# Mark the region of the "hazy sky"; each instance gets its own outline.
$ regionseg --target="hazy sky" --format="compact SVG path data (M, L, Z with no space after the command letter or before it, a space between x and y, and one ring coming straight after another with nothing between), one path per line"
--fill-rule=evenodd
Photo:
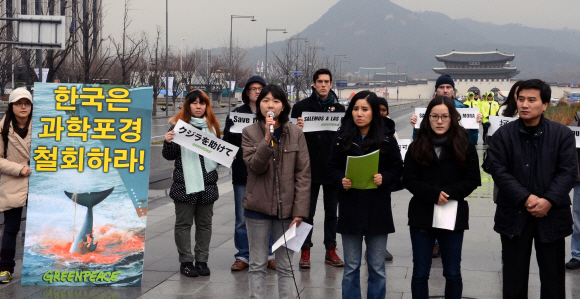
M337 0L229 0L198 1L190 0L169 0L169 44L179 51L181 41L184 37L183 47L196 47L211 48L229 44L230 30L230 15L254 15L257 21L253 23L247 19L233 19L233 39L239 39L242 45L251 47L265 44L266 28L286 29L289 33L273 32L268 33L268 42L282 40L301 31L321 17ZM531 27L554 29L570 28L580 30L580 22L576 21L580 14L579 0L437 0L391 0L396 4L413 11L434 11L443 13L454 19L469 18L479 21L497 24L519 23ZM145 31L149 33L150 38L154 38L156 25L160 25L165 33L165 0L131 0L130 17L133 21L129 30L133 32ZM106 14L105 21L104 34L118 37L122 25L124 0L104 0Z

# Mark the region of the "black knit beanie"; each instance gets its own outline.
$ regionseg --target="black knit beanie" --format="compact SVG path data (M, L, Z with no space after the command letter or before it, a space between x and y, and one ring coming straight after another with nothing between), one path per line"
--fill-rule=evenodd
M448 84L455 88L455 85L453 79L448 75L441 75L437 80L435 86L435 90L437 90L440 85L444 84Z

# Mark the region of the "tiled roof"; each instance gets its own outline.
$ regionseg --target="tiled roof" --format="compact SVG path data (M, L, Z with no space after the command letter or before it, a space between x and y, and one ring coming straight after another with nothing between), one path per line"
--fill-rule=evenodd
M492 62L509 61L513 61L516 55L512 54L508 54L502 53L498 51L482 52L463 52L453 51L447 54L436 55L436 60L443 62Z

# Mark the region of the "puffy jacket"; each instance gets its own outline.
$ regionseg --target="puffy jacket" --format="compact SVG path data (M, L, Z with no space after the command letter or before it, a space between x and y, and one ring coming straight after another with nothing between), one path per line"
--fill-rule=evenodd
M465 105L470 108L475 108L479 109L480 101L475 99L475 96L473 99L469 99L469 96L472 95L474 96L474 93L472 92L468 92L466 95L466 100L462 103Z
M28 128L28 133L23 140L18 134L14 132L12 124L10 124L8 138L8 144L6 152L4 154L4 142L0 136L0 171L2 174L0 180L0 212L25 206L28 196L28 191L29 177L21 177L20 172L25 166L29 165L31 148L31 137L32 125L30 124ZM4 128L5 116L0 123L0 128Z
M331 145L336 133L331 131L319 131L317 132L306 132L304 133L308 147L308 149L310 156L312 176L312 182L317 183L326 184L330 183L326 171ZM301 117L303 112L345 112L345 107L337 102L324 109L320 103L317 94L314 89L311 96L295 104L292 109L291 117L296 118ZM339 99L334 92L330 90L330 93L335 99Z
M497 116L500 106L498 102L494 99L490 100L487 100L487 96L486 99L481 101L479 106L480 112L481 113L483 118L482 122L485 123L489 122L489 116ZM493 95L492 91L490 93ZM485 93L488 94L489 96L489 93Z
M337 232L343 234L355 234L372 235L387 234L395 232L391 206L391 191L400 181L403 166L398 144L393 135L393 130L384 131L384 139L382 151L379 156L378 172L382 175L383 181L379 188L365 190L353 189L345 190L342 186L342 180L345 176L347 156L362 156L373 151L361 148L358 142L354 142L348 151L342 151L341 138L337 136L333 141L328 166L328 177L340 188L337 196L339 204L339 214L337 228ZM361 141L360 133L355 140Z
M248 171L243 159L243 150L240 148L236 155L236 159L232 162L232 184L237 185L245 185L247 181ZM223 140L236 146L241 148L242 138L242 133L234 133L230 132L230 129L234 124L228 115L225 122L225 127L223 136ZM231 112L252 114L253 113L248 103L236 108Z
M245 195L243 201L243 207L250 210L273 216L277 216L281 219L286 219L292 217L300 217L307 218L309 214L311 181L310 162L305 138L301 128L288 122L283 125L283 130L280 140L280 144L275 143L273 148L265 141L265 122L261 121L243 129L242 140L243 157L248 169L248 177ZM274 171L274 157L277 162L278 174ZM280 195L277 189L280 185Z
M533 136L526 131L523 121L519 119L503 126L494 133L488 152L491 165L491 173L498 190L494 230L501 234L511 238L522 234L526 221L531 221L531 217L524 204L531 193L552 203L552 207L545 217L537 218L540 239L541 243L550 243L565 237L571 234L573 222L571 212L571 202L569 194L574 185L577 173L577 159L574 135L570 129L563 125L546 119L542 116L536 132Z
M412 154L413 142L409 147L404 161L403 184L413 195L409 203L408 214L408 226L427 229L432 228L434 205L438 200L441 190L449 195L449 199L453 199L458 201L457 215L455 227L456 231L469 229L469 207L466 199L481 183L478 155L474 145L470 142L466 148L467 156L466 164L462 167L455 158L451 142L443 146L440 156L438 158L433 148L432 151L433 158L427 166L422 165L413 158Z

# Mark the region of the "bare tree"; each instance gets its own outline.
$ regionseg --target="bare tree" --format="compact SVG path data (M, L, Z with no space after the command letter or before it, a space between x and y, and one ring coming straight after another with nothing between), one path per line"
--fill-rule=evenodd
M221 71L229 73L230 69L230 51L231 49L231 73L231 81L235 82L237 86L241 86L242 82L241 81L246 79L250 77L253 73L254 68L248 63L246 57L248 52L247 47L242 47L238 41L234 40L232 44L232 48L229 47L229 45L221 47L220 59L219 65L226 69ZM225 77L229 80L229 76Z
M144 63L146 71L143 73L142 78L148 85L153 87L153 104L152 115L156 117L157 105L157 99L159 95L160 91L164 86L163 82L161 79L161 72L164 68L162 57L164 49L163 49L161 44L160 44L162 36L162 31L160 26L156 26L156 34L154 42L150 46L146 47L147 51L146 56L150 59ZM148 43L146 38L145 45L149 44Z
M120 69L121 84L126 85L130 84L130 77L133 70L136 66L143 51L144 36L143 35L139 38L128 33L128 29L132 21L129 17L130 0L125 0L124 5L124 14L122 32L121 41L117 42L112 38L112 42L117 56L117 63Z

